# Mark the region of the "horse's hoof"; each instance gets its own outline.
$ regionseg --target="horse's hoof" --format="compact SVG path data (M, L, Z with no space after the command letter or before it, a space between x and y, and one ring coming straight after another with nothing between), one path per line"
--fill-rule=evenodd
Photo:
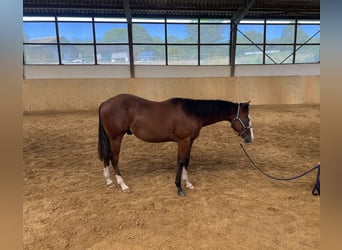
M193 190L194 188L195 187L191 184L189 185L187 185L186 188L189 189Z
M124 189L122 189L123 192L128 193L130 192L130 189L128 188Z
M178 196L183 197L186 195L184 191L178 191Z
M109 182L106 186L110 188L114 187L115 185L112 181L110 184Z

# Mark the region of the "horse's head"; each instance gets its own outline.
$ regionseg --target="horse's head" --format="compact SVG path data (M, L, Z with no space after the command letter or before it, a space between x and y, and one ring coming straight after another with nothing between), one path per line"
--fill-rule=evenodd
M238 105L237 112L231 123L231 126L237 134L237 135L242 137L244 141L244 143L252 143L254 139L254 136L252 127L251 118L249 114L249 102L245 103L239 103Z

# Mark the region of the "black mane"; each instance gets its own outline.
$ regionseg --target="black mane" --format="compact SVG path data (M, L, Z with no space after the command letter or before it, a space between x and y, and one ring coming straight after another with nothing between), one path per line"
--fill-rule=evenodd
M225 117L236 112L236 104L232 102L220 100L200 100L181 98L174 98L170 101L175 105L180 104L183 110L187 115L192 116L196 116L206 120L207 119L220 118Z

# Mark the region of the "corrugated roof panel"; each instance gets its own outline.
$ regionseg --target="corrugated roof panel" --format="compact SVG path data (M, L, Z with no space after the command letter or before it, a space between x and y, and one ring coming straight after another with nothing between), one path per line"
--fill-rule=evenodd
M186 16L205 17L226 17L231 18L236 11L242 6L245 6L248 0L232 0L228 1L216 0L130 0L129 4L132 15L138 17ZM125 16L125 12L122 0L32 0L23 0L23 5L24 15L56 15L67 16L65 15L106 17L111 16ZM252 6L246 14L246 18L282 18L286 17L301 18L312 18L319 19L320 15L320 0L255 0Z

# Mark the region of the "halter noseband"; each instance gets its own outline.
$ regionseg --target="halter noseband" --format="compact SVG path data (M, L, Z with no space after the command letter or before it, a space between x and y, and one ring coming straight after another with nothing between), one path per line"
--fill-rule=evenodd
M247 131L249 129L253 127L251 126L246 126L240 118L239 116L240 110L240 102L238 105L237 112L236 116L231 123L232 124L236 121L238 121L241 125L243 128L244 129L240 132L235 131L239 134L237 135L240 136L244 135Z

